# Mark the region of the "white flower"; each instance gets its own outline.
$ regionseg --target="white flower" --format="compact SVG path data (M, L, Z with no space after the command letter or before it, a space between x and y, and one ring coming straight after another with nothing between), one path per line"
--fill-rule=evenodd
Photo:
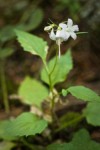
M45 31L49 31L56 25L54 24L50 24L50 25L45 27L44 30Z
M79 31L78 25L73 25L73 21L70 19L68 19L67 26L66 30L68 38L71 36L74 40L78 37L77 36L75 32L75 31Z
M49 35L49 37L53 40L55 40L59 47L59 58L60 56L60 45L62 42L67 40L68 38L66 30L67 26L66 24L62 23L60 23L56 32L55 34L54 31L53 27Z
M49 35L49 36L51 39L56 41L57 42L59 40L62 42L67 40L68 38L66 30L67 26L66 24L62 23L60 23L56 32L55 34L54 31L53 27Z
M60 23L59 26L58 26L54 24L49 25L51 26L47 26L43 29L46 31L50 31L49 35L50 39L55 40L57 44L59 47L59 59L60 57L60 46L63 41L67 41L70 36L75 40L77 37L75 31L79 31L78 25L73 25L73 21L70 19L68 19L67 24L63 23ZM54 31L54 27L57 27L56 31Z

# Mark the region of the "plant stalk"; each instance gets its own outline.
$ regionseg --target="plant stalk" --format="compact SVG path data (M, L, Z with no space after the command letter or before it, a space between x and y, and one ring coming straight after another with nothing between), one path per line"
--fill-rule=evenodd
M47 62L44 62L45 68L47 72L49 80L50 92L52 93L51 106L51 112L53 121L57 120L57 119L56 115L54 111L55 101L55 97L53 89L54 89L54 85L52 85L52 80L51 76L55 69L57 62L57 53L56 51L56 56L54 65L50 73L49 70L49 69L46 63Z
M0 74L1 86L3 98L5 110L5 111L8 115L10 113L10 109L8 99L8 95L6 83L5 72L4 68L5 68L4 64L5 66L5 60L1 60L0 63Z

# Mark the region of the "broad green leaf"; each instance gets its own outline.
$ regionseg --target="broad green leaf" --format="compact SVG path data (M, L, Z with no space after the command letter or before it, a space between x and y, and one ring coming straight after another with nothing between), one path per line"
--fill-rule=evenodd
M8 124L11 122L7 120L4 121L0 121L0 139L6 140L11 141L9 140L14 140L16 138L7 133L6 128L7 130Z
M33 114L31 113L25 112L27 113L23 113L15 119L10 122L10 124L8 124L7 132L13 136L24 136L33 135L40 134L47 126L47 122L45 120L41 119Z
M72 61L71 53L69 49L68 53L67 51L66 54L61 56L60 59L57 57L57 63L55 68L53 72L52 71L56 60L55 56L51 61L50 59L50 62L48 64L49 72L52 72L51 76L51 81L53 86L54 85L57 83L64 81L66 78L68 73L69 73L73 66ZM41 78L45 83L49 84L49 80L48 75L44 67L41 73Z
M46 150L100 150L100 144L92 140L91 139L88 132L84 129L82 129L76 133L73 138L71 142L67 143L59 144L53 144L49 146L48 146Z
M95 126L100 126L100 102L91 102L87 104L87 106L84 111L83 111L88 123L89 123Z
M11 150L14 146L15 148L15 144L11 142L6 141L2 141L1 143L0 141L0 150Z
M0 59L3 59L13 54L14 52L14 50L10 48L6 48L4 49L0 49Z
M36 36L23 31L17 30L15 30L16 34L18 38L18 40L21 45L24 49L24 51L27 51L35 55L36 55L40 56L44 61L46 59L47 51L47 41L46 43L43 39Z
M38 81L29 77L26 77L22 83L21 84L19 88L19 95L22 99L22 100L24 103L32 105L33 104L39 107L41 107L41 104L44 99L48 96L48 91L46 87L42 85L43 84Z
M88 101L96 101L100 102L100 96L97 96L99 95L90 89L83 86L71 86L73 87L69 87L69 88L65 90L70 93L75 97L81 100ZM62 93L63 95L63 92Z

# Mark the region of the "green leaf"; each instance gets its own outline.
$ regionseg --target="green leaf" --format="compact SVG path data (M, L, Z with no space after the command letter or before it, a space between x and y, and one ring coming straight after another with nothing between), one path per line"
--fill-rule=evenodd
M92 103L88 103L87 106L84 110L85 111L83 111L88 123L89 123L95 126L100 126L100 102L90 102Z
M33 135L40 134L47 126L47 122L45 120L41 119L33 114L31 113L25 112L27 113L23 113L15 119L10 122L10 124L8 124L7 132L13 136L24 136Z
M52 60L51 59L48 65L49 71L50 72L52 72L51 77L51 81L52 85L56 85L54 84L64 81L66 78L68 73L69 73L73 66L72 61L71 53L69 49L68 52L66 54L61 56L60 59L57 57L57 63L55 68L53 72L52 71L56 60L55 56ZM49 80L48 75L44 67L41 73L41 78L45 83L49 84Z
M34 11L34 14L33 12L30 18L29 22L27 26L27 30L32 30L38 27L42 21L43 19L43 13L42 9L38 8ZM35 20L35 21L34 22L34 20Z
M0 139L6 140L11 141L9 140L14 140L16 138L10 135L12 134L8 134L6 130L8 126L8 124L11 122L7 120L3 121L0 121Z
M67 96L68 92L67 90L63 89L62 90L62 94L63 96Z
M26 13L23 15L26 15L22 17L27 19L23 21L22 19L23 22L19 22L18 24L14 25L10 25L10 24L2 28L0 32L0 41L5 42L14 38L15 36L14 30L15 28L18 29L26 31L28 31L36 29L41 23L43 19L43 13L42 9L38 8L34 10L32 10L27 16Z
M62 144L53 144L49 146L48 146L46 150L100 150L100 144L90 139L89 133L84 129L81 130L75 134L71 142Z
M11 142L3 141L4 142L0 142L0 150L11 150L14 146L15 148L15 144Z
M32 12L30 17L29 17L27 22L29 23L25 24L25 30L28 31L35 29L39 26L43 19L43 13L42 9L38 8L36 10L32 10L34 11ZM34 22L34 20L35 20L35 21Z
M6 48L4 49L0 49L0 59L3 59L13 54L14 52L14 50L10 48Z
M48 96L48 91L46 87L44 86L38 81L34 79L29 78L31 77L26 77L22 83L21 84L19 88L19 93L18 91L20 98L21 96L22 100L24 103L32 105L33 104L39 107L41 107L41 104L44 99Z
M24 51L27 51L35 55L36 55L40 56L44 61L46 59L47 51L47 42L46 42L41 38L38 37L34 35L32 35L26 32L18 30L15 30L16 34L18 38L18 40L23 48L24 48Z
M80 113L74 112L67 112L69 113L65 114L60 118L59 119L59 126L56 130L56 131L60 131L66 128L71 127L76 127L76 126L83 118L83 117Z
M43 19L43 13L42 9L38 8L37 9L33 10L35 9L31 10L29 10L31 11L27 13L27 12L24 13L22 17L24 19L20 20L22 21L20 22L16 25L16 29L18 29L26 31L30 31L36 29L41 23Z
M14 26L12 25L8 25L4 27L0 30L0 40L1 42L5 42L12 39L15 35L14 31L12 30L14 30Z
M81 100L88 101L96 101L100 102L100 96L97 96L99 95L90 89L83 86L73 86L67 89L65 90L70 93L75 97ZM63 92L62 93L63 95Z

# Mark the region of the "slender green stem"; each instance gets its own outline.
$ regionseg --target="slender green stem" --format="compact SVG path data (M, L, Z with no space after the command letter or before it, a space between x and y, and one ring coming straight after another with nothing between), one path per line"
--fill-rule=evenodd
M54 65L52 71L51 70L50 75L52 74L56 66L57 62L57 50L56 52L56 56Z
M60 58L61 52L60 47L60 43L61 45L60 41L58 45L59 49L59 60Z
M4 62L5 64L4 60L1 60L0 63L0 76L1 84L2 92L4 103L4 105L6 113L9 113L10 111L9 103L8 100L8 96L6 82L5 73L4 66Z
M83 115L81 115L78 117L68 122L64 122L66 123L62 125L62 126L55 130L55 132L58 132L68 127L73 125L74 124L75 124L81 121L86 117L82 114Z
M53 90L52 82L51 79L51 75L50 75L48 67L46 61L43 61L45 68L46 71L48 75L49 80L50 92L54 91Z
M57 62L57 51L56 53L56 57L54 65L50 73L47 65L45 60L44 62L45 68L47 72L49 80L50 92L52 93L51 106L51 110L53 122L55 120L56 116L54 111L55 101L55 97L53 89L54 87L52 83L52 81L51 76L56 66Z

